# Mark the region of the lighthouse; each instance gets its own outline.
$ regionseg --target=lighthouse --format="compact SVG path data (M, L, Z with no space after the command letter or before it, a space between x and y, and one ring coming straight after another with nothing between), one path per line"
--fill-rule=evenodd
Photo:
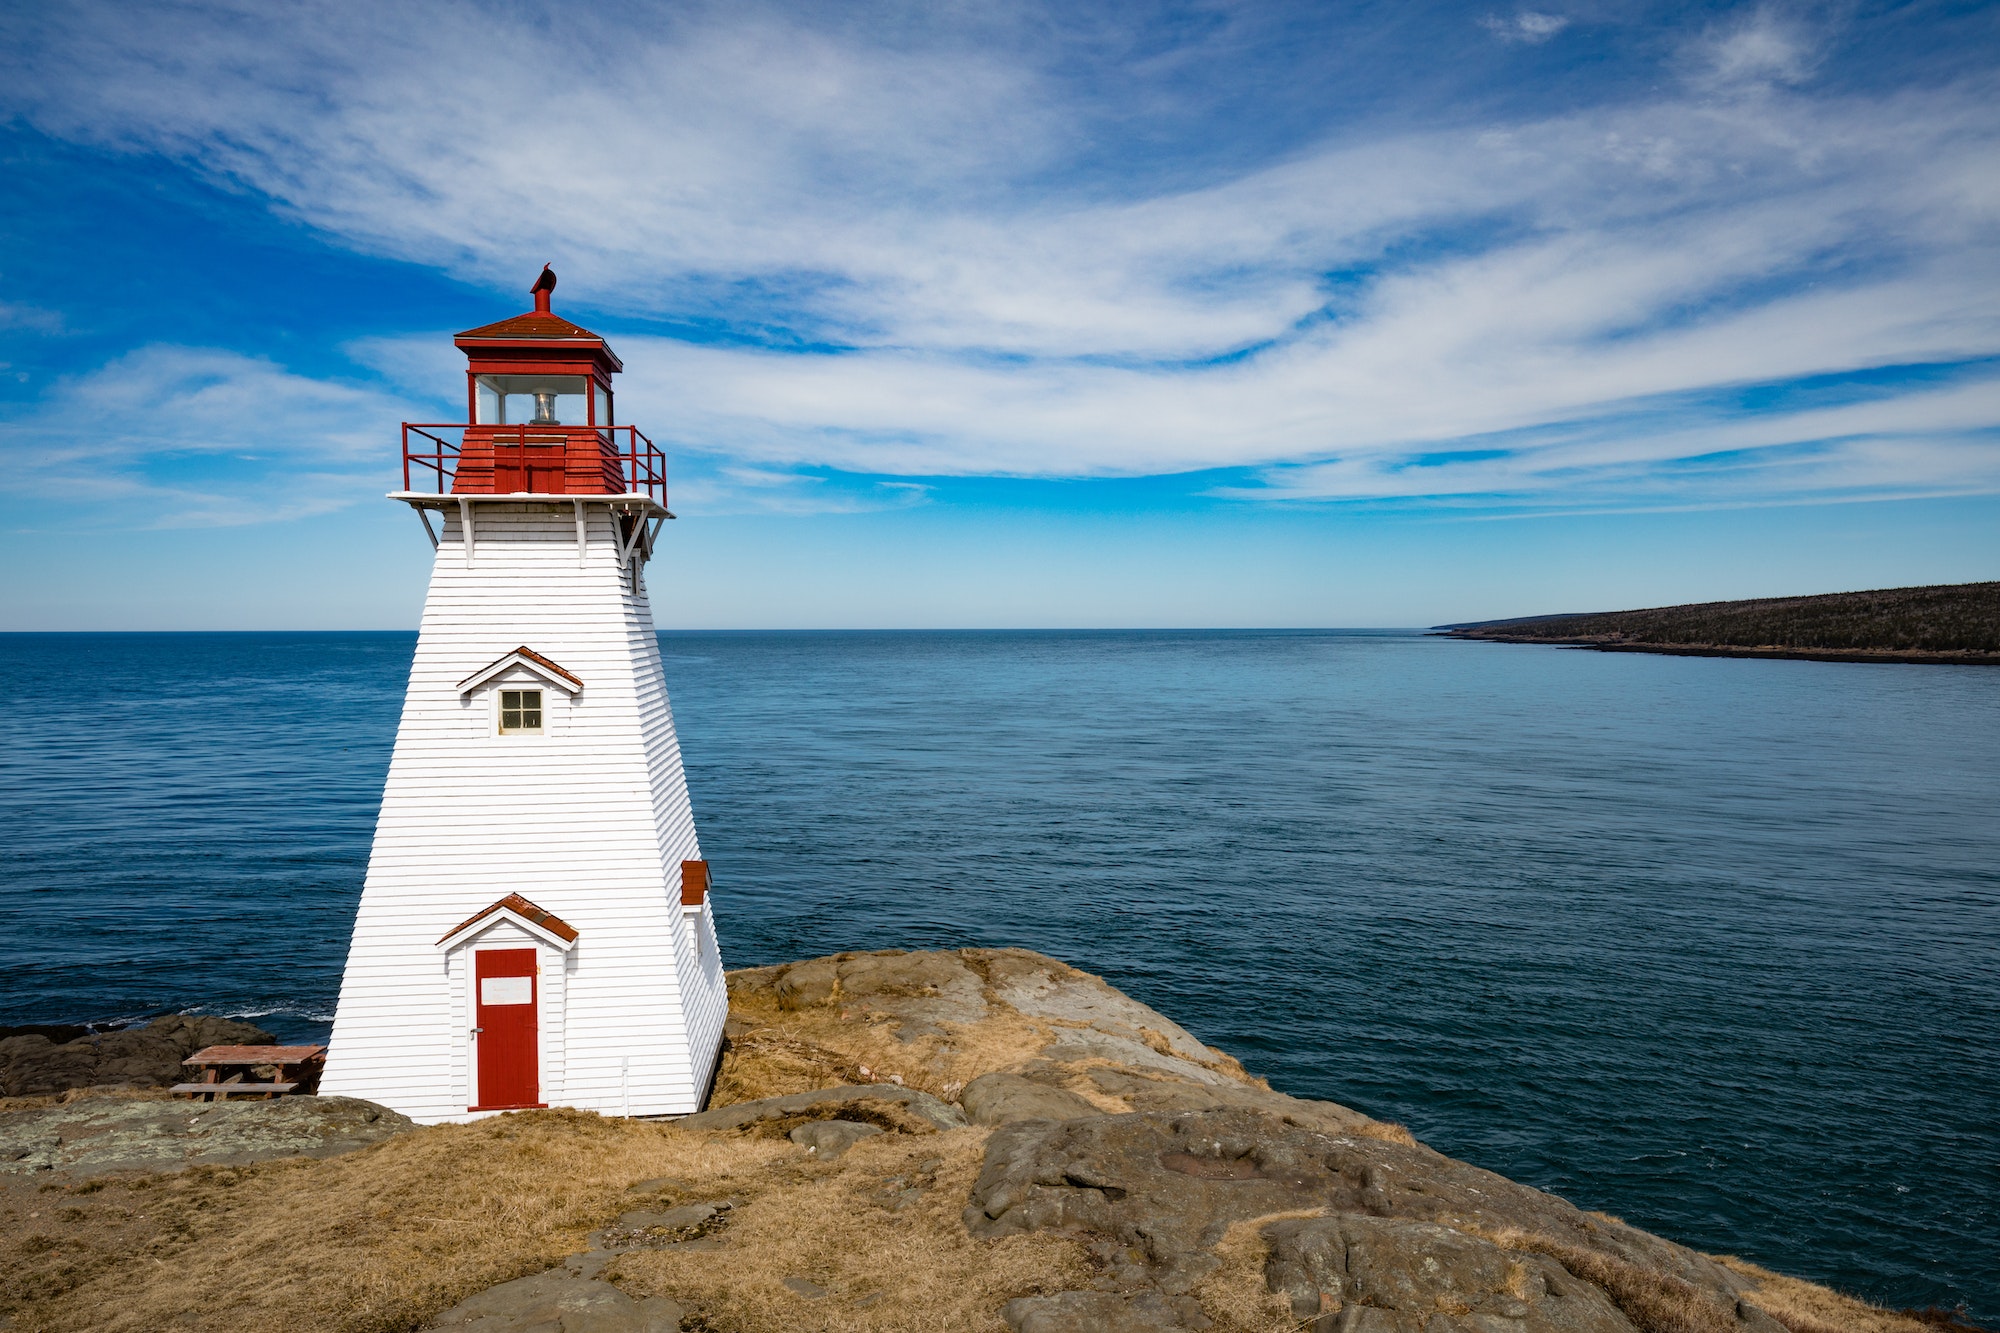
M320 1091L369 1099L423 1122L466 1120L508 1110L558 1105L638 1117L700 1110L718 1058L727 1000L712 911L644 577L668 512L663 455L637 427L618 424L613 378L624 366L603 338L551 311L555 274L546 267L533 287L534 310L456 336L468 360L465 423L403 425L403 488L389 497L416 510L435 550L431 579L335 1017Z

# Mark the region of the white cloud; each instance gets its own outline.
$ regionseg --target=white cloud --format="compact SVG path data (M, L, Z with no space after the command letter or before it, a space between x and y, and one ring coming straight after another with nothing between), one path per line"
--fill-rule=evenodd
M63 331L66 323L60 312L28 304L0 301L0 329L12 329L29 331L42 334L55 334Z
M1813 32L1802 23L1767 5L1755 7L1708 31L1690 50L1695 82L1711 89L1747 90L1767 88L1773 84L1796 85L1809 79L1818 57Z
M569 298L615 312L725 318L750 331L764 322L850 348L839 356L624 337L627 417L716 464L695 483L742 501L827 491L799 470L833 468L892 475L1129 475L1224 467L1259 468L1285 494L1584 493L1680 486L1729 414L1679 415L1659 405L1750 383L2000 354L2000 113L1982 88L1941 87L1861 98L1806 93L1821 39L1774 8L1749 9L1691 41L1684 89L1570 114L1326 141L1221 178L1102 181L1068 174L1072 140L1090 133L1089 109L1051 68L1006 47L815 29L753 10L628 26L582 16L554 27L448 4L391 43L367 8L284 10L126 9L110 24L83 5L36 20L15 102L49 132L178 157L252 189L345 243L515 289L554 258ZM1832 452L1848 477L1885 476L1907 456L1910 485L1980 489L1992 484L1986 456L1964 422L1929 436L1885 426ZM411 394L454 374L443 340L419 349L400 339L354 349ZM1782 494L1843 484L1825 463L1736 468L1731 485ZM1591 447L1508 444L1507 461L1418 467L1426 456L1526 431L1590 438ZM1487 25L1510 40L1546 40L1568 20L1528 9ZM1796 422L1765 448L1796 451L1816 427Z
M160 345L140 349L90 374L62 381L42 402L0 421L0 442L10 463L0 489L118 506L120 519L153 526L221 525L278 521L337 508L386 491L398 464L396 422L412 414L404 402L381 391L300 376L269 361L228 351Z
M1547 41L1570 25L1568 17L1530 10L1523 10L1508 18L1490 14L1481 19L1481 25L1501 40L1529 44L1539 44Z

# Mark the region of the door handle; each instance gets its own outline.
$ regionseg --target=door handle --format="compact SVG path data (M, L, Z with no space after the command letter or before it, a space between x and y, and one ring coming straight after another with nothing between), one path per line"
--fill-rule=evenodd
M483 1031L483 1027L475 1027L470 1029L470 1033L475 1036L481 1034Z

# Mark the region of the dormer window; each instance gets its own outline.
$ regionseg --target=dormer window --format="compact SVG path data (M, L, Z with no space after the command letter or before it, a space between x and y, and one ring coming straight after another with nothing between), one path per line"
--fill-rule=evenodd
M546 735L545 697L551 693L573 706L583 691L583 681L549 658L523 645L459 682L460 697L468 707L495 707L498 735ZM474 694L484 689L493 696L490 704L480 704ZM524 688L528 681L536 682L534 686Z
M538 689L504 689L500 692L500 734L540 734L543 730L542 691Z

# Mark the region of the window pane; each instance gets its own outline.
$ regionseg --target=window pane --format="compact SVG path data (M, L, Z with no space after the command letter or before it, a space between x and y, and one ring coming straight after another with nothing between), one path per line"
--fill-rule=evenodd
M502 690L500 694L500 729L501 733L520 732L539 732L542 728L542 690Z
M582 425L586 419L585 395L589 392L590 378L582 376L541 375L484 375L477 378L482 394L491 393L495 398L497 424L531 424L536 414L535 393L551 393L557 395L553 403L555 419L560 423Z

